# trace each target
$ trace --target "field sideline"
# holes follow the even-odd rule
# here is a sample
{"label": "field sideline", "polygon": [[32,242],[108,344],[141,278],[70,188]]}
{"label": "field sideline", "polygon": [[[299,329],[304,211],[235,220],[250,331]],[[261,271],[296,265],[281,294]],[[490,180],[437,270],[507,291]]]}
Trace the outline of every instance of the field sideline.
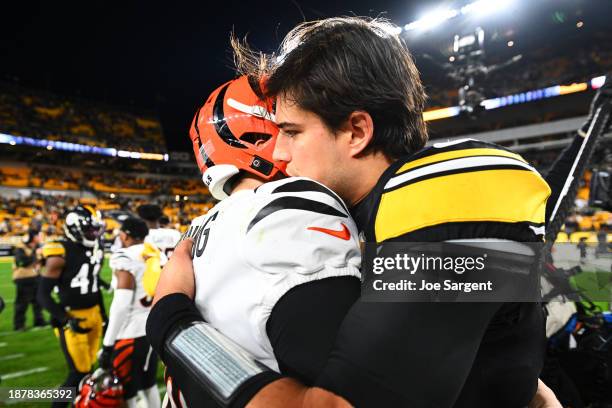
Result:
{"label": "field sideline", "polygon": [[[30,307],[26,316],[26,325],[29,329],[24,332],[13,332],[13,303],[15,296],[15,287],[11,279],[12,267],[12,259],[4,257],[0,261],[0,294],[6,302],[6,308],[0,315],[0,374],[1,380],[0,387],[20,388],[25,387],[57,387],[62,383],[67,374],[67,367],[58,341],[50,327],[32,329],[32,313]],[[50,402],[32,403],[15,403],[11,407],[37,407],[50,406]],[[106,259],[101,272],[102,279],[110,282],[111,272]],[[163,386],[163,369],[161,363],[158,369],[158,384]],[[112,299],[112,294],[104,292],[107,311]],[[5,406],[1,401],[0,406]]]}

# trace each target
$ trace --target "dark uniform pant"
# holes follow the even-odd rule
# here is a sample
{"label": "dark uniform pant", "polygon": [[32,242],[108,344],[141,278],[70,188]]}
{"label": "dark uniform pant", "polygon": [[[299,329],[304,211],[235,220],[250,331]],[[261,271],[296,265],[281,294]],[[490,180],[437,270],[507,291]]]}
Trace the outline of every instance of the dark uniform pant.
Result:
{"label": "dark uniform pant", "polygon": [[[55,333],[60,341],[60,345],[66,359],[69,371],[67,377],[61,387],[78,387],[80,380],[91,371],[97,359],[97,352],[100,346],[100,341],[102,337],[102,326],[103,322],[100,307],[97,305],[90,308],[82,309],[76,309],[69,311],[69,316],[81,319],[79,326],[85,329],[91,329],[86,333],[76,333],[68,328],[55,328]],[[65,402],[54,402],[51,407],[55,408],[64,407],[69,404]]]}
{"label": "dark uniform pant", "polygon": [[36,298],[39,278],[37,277],[33,277],[29,278],[23,278],[14,280],[16,287],[16,297],[14,305],[14,321],[13,326],[16,331],[25,327],[25,315],[28,307],[31,303],[32,305],[34,316],[34,325],[37,326],[44,325],[45,321],[42,313],[42,309]]}
{"label": "dark uniform pant", "polygon": [[114,346],[113,357],[113,369],[118,376],[124,388],[124,396],[125,400],[135,397],[138,391],[150,388],[156,384],[156,375],[158,363],[158,357],[151,347],[145,336],[142,337],[117,340]]}

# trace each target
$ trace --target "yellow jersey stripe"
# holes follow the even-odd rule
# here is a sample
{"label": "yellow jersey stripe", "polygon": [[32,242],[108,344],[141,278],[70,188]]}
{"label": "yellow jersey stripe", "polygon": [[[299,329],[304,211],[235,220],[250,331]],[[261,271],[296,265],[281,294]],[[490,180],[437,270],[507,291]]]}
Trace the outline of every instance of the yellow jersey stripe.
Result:
{"label": "yellow jersey stripe", "polygon": [[528,222],[541,225],[545,220],[546,201],[550,193],[550,188],[538,173],[525,170],[502,169],[490,170],[485,169],[440,176],[435,176],[400,187],[383,193],[376,217],[375,229],[376,241],[380,242],[427,227],[452,222]]}
{"label": "yellow jersey stripe", "polygon": [[390,179],[385,186],[385,190],[399,186],[406,183],[426,177],[434,177],[438,174],[452,172],[461,172],[477,170],[492,170],[496,168],[513,168],[524,169],[537,174],[536,170],[526,163],[510,158],[498,156],[482,156],[474,157],[468,156],[431,164],[408,171],[398,175]]}
{"label": "yellow jersey stripe", "polygon": [[411,169],[422,166],[442,161],[466,157],[477,156],[495,156],[512,158],[520,161],[524,163],[527,163],[520,155],[500,149],[492,148],[473,148],[469,149],[465,149],[443,152],[424,157],[404,164],[395,174],[399,174]]}
{"label": "yellow jersey stripe", "polygon": [[58,243],[47,243],[49,244],[45,244],[42,248],[42,253],[43,257],[56,256],[65,256],[66,251],[63,245]]}

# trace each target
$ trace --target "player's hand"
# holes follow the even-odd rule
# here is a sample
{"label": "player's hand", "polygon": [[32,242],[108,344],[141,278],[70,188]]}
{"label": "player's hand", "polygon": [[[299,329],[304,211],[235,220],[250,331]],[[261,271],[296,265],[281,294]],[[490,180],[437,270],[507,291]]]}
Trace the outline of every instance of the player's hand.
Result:
{"label": "player's hand", "polygon": [[540,380],[538,380],[538,386],[536,394],[533,399],[530,403],[528,408],[562,408],[562,406],[556,397],[553,391]]}
{"label": "player's hand", "polygon": [[98,283],[99,287],[105,289],[103,290],[109,291],[111,287],[110,283],[100,278],[98,278]]}
{"label": "player's hand", "polygon": [[71,330],[76,333],[83,334],[89,333],[91,330],[91,328],[85,328],[80,326],[80,322],[86,320],[82,318],[71,317],[67,319],[66,326],[67,327]]}
{"label": "player's hand", "polygon": [[178,244],[169,260],[164,266],[155,290],[155,295],[153,305],[160,299],[168,294],[177,293],[183,293],[193,299],[195,292],[195,286],[194,271],[192,261],[192,253],[193,241],[190,237],[182,241]]}
{"label": "player's hand", "polygon": [[99,351],[97,356],[98,360],[99,367],[105,370],[110,370],[112,367],[112,355],[114,347],[112,346],[103,346]]}

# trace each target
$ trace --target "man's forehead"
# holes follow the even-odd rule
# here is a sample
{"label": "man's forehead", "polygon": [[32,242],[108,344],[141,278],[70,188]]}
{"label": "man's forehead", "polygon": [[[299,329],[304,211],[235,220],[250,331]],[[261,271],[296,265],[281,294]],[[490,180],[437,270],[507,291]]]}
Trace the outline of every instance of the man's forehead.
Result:
{"label": "man's forehead", "polygon": [[299,120],[299,115],[291,109],[287,109],[287,106],[277,101],[275,112],[275,122],[280,128],[296,124]]}
{"label": "man's forehead", "polygon": [[285,98],[277,97],[276,102],[275,117],[277,126],[282,127],[293,125],[298,125],[303,123],[309,118],[309,112],[300,108],[295,101],[288,100]]}

